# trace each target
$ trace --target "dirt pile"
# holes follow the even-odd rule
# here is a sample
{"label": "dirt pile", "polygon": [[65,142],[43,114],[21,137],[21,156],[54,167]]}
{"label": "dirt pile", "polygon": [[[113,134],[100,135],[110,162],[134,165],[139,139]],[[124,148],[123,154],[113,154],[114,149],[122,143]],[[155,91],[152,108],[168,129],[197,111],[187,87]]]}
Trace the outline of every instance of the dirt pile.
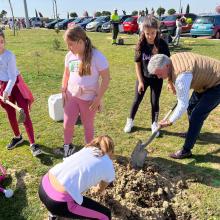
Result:
{"label": "dirt pile", "polygon": [[110,208],[111,208],[113,215],[113,220],[135,220],[158,219],[189,219],[191,218],[189,210],[191,204],[185,204],[182,198],[186,197],[187,182],[181,177],[175,176],[170,177],[169,175],[161,171],[160,166],[151,161],[147,161],[143,169],[138,171],[139,170],[130,169],[126,158],[119,157],[114,162],[116,173],[116,180],[112,186],[108,187],[104,194],[94,197],[91,192],[87,192],[85,195],[95,199]]}

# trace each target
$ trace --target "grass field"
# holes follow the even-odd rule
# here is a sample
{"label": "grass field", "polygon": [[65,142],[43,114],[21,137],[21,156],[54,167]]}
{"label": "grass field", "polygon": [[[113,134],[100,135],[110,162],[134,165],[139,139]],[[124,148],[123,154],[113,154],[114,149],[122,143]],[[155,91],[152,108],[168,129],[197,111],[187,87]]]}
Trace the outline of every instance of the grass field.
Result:
{"label": "grass field", "polygon": [[[46,218],[47,211],[39,201],[37,191],[41,176],[47,172],[50,167],[58,163],[62,159],[53,154],[53,150],[63,144],[63,130],[62,123],[52,121],[48,115],[48,97],[52,94],[59,93],[64,65],[64,57],[67,51],[62,38],[62,31],[58,34],[51,30],[42,30],[38,29],[21,31],[14,37],[11,32],[6,30],[7,48],[15,53],[17,58],[17,65],[34,94],[35,100],[31,113],[37,142],[47,154],[40,159],[33,158],[29,150],[28,142],[9,152],[5,147],[13,136],[4,111],[0,109],[0,160],[12,175],[5,181],[4,186],[14,189],[15,193],[13,198],[7,199],[0,195],[0,220],[22,220],[26,219],[33,220],[42,220]],[[162,131],[162,135],[151,144],[149,156],[170,172],[183,173],[189,179],[195,176],[197,180],[191,183],[185,198],[191,205],[192,219],[216,220],[220,218],[220,107],[217,107],[210,115],[204,124],[201,134],[193,150],[194,157],[178,161],[171,160],[167,155],[181,147],[184,140],[177,135],[181,132],[186,131],[188,124],[186,114],[174,125]],[[122,131],[130,109],[134,94],[135,76],[133,57],[135,44],[137,40],[137,35],[122,35],[125,41],[125,46],[111,46],[111,34],[97,33],[88,33],[94,45],[103,52],[110,62],[111,81],[110,86],[105,96],[103,113],[97,114],[95,126],[97,135],[102,134],[108,134],[114,139],[116,146],[116,153],[125,156],[129,156],[138,139],[144,140],[151,134],[150,127],[150,111],[149,90],[146,94],[145,98],[136,116],[134,133],[126,134]],[[179,48],[172,49],[172,53],[182,51],[189,51],[209,56],[220,60],[220,40],[214,40],[183,38]],[[160,101],[161,110],[160,117],[161,119],[175,102],[175,97],[167,91],[165,82]],[[76,126],[74,144],[82,146],[84,142],[83,126]],[[55,38],[61,41],[61,49],[53,50],[52,43]],[[21,125],[23,136],[27,139],[26,133]]]}

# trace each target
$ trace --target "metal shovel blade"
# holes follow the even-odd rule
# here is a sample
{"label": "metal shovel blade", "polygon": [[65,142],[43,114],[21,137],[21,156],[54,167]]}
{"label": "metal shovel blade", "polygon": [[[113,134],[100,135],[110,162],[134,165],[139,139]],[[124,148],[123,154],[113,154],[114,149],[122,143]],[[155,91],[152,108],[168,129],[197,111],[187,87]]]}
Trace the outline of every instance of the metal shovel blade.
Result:
{"label": "metal shovel blade", "polygon": [[146,142],[142,143],[143,142],[139,140],[131,155],[131,158],[130,163],[132,168],[137,169],[142,168],[144,164],[145,160],[147,156],[147,150],[144,148],[147,146],[151,143],[156,136],[158,131],[159,131],[161,127],[159,126],[153,133]]}

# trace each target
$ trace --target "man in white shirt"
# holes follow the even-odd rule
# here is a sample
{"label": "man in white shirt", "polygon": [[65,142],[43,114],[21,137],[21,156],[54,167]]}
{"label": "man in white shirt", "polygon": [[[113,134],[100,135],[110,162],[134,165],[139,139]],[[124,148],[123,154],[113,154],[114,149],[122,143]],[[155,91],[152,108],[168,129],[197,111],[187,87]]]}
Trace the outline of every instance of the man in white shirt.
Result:
{"label": "man in white shirt", "polygon": [[[188,52],[173,54],[170,58],[162,54],[158,54],[152,57],[148,65],[148,69],[151,74],[155,74],[159,78],[165,79],[168,78],[168,85],[176,94],[178,103],[176,108],[171,116],[168,120],[160,122],[161,127],[166,127],[172,125],[176,120],[180,118],[185,111],[187,111],[189,120],[189,127],[186,136],[185,142],[182,148],[169,156],[175,159],[180,159],[192,156],[191,151],[195,143],[204,122],[210,113],[220,102],[220,61],[211,58]],[[194,90],[190,99],[189,98],[189,91],[191,87]]]}

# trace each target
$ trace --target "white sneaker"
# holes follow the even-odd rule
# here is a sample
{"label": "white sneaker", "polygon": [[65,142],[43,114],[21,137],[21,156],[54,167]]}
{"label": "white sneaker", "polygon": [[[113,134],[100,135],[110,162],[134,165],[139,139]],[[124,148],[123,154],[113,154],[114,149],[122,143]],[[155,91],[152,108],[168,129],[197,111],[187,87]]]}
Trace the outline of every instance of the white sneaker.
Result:
{"label": "white sneaker", "polygon": [[[151,125],[152,135],[154,132],[158,127],[158,126],[157,122],[155,122]],[[158,137],[160,134],[160,132],[158,131],[155,137]]]}
{"label": "white sneaker", "polygon": [[124,128],[124,132],[126,133],[130,133],[133,126],[134,126],[134,122],[131,118],[127,118],[127,120],[126,124]]}

